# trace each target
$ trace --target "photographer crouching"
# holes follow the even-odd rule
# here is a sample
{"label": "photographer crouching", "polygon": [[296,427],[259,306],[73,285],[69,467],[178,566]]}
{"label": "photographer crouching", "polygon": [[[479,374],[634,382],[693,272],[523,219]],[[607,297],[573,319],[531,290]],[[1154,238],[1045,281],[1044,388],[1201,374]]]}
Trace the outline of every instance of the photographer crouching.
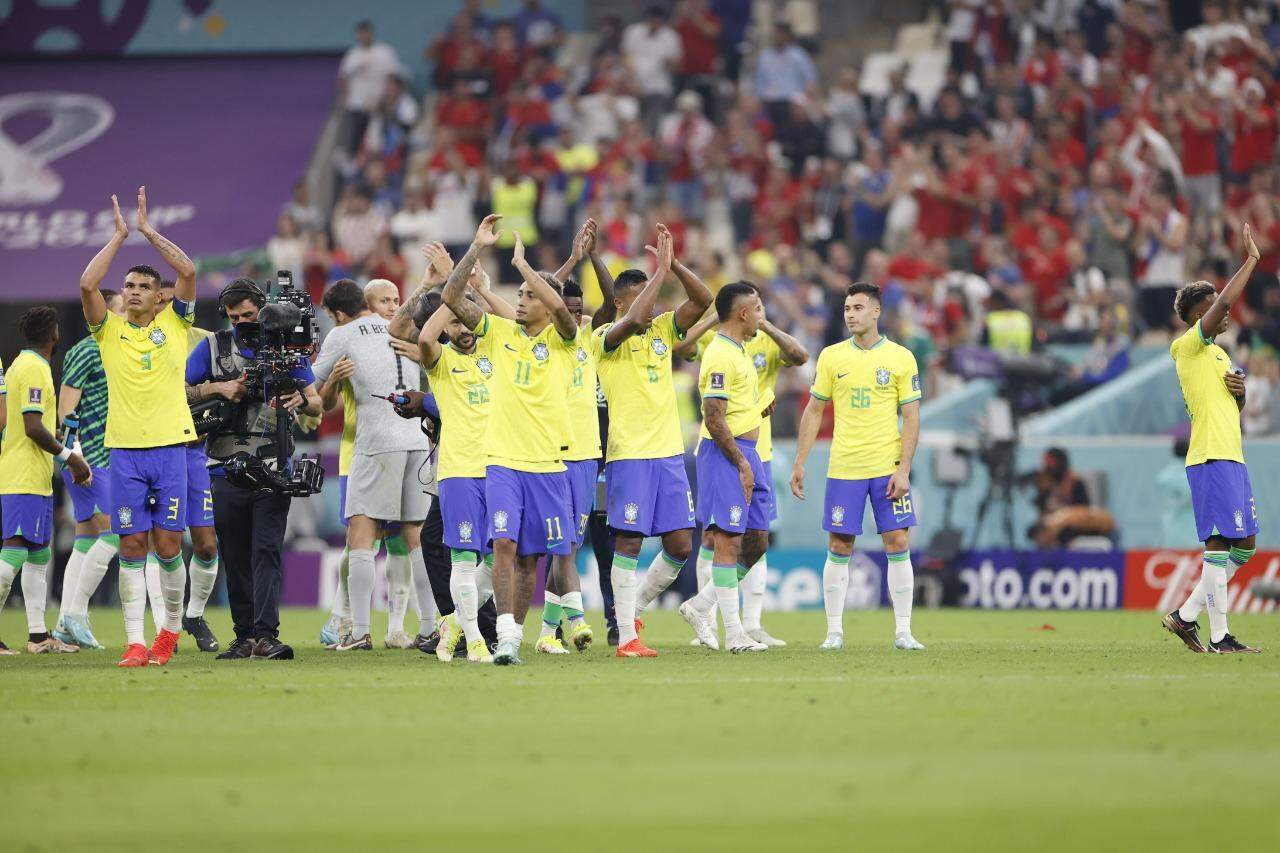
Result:
{"label": "photographer crouching", "polygon": [[200,343],[190,354],[186,370],[187,396],[199,434],[206,436],[212,486],[214,521],[236,639],[217,659],[293,659],[293,649],[278,639],[283,541],[292,497],[318,493],[323,475],[316,460],[292,460],[292,433],[297,413],[319,417],[322,405],[307,358],[315,344],[314,310],[305,294],[294,290],[288,273],[280,273],[278,295],[270,300],[251,278],[236,279],[219,294],[220,310],[233,326]]}

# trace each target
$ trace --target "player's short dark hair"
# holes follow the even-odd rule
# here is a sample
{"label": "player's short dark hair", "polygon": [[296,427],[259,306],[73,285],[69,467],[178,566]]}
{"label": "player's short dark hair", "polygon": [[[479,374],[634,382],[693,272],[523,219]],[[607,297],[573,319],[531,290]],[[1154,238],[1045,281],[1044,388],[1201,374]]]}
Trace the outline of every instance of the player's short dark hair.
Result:
{"label": "player's short dark hair", "polygon": [[876,284],[869,282],[856,282],[848,286],[846,292],[846,296],[865,295],[870,299],[874,300],[878,305],[882,300],[882,295],[881,288]]}
{"label": "player's short dark hair", "polygon": [[1206,298],[1214,298],[1217,292],[1213,284],[1207,281],[1196,281],[1185,286],[1178,291],[1175,297],[1174,306],[1175,312],[1184,323],[1191,325],[1190,313]]}
{"label": "player's short dark hair", "polygon": [[129,273],[137,273],[149,277],[154,280],[156,287],[163,287],[161,274],[154,268],[149,265],[143,264],[139,264],[131,267],[127,270],[126,275]]}
{"label": "player's short dark hair", "polygon": [[759,292],[753,283],[742,281],[738,281],[724,285],[715,296],[715,304],[717,315],[720,322],[724,322],[729,319],[739,298],[751,296],[758,296]]}
{"label": "player's short dark hair", "polygon": [[58,325],[57,312],[52,306],[36,306],[23,313],[19,320],[19,330],[26,344],[30,346],[40,346],[50,342]]}
{"label": "player's short dark hair", "polygon": [[583,298],[583,291],[580,284],[572,277],[568,277],[563,284],[563,291],[562,296],[567,299],[570,298]]}
{"label": "player's short dark hair", "polygon": [[364,311],[367,307],[363,291],[354,280],[345,278],[334,282],[324,294],[322,298],[322,304],[325,309],[335,313],[340,311],[350,317],[355,317]]}
{"label": "player's short dark hair", "polygon": [[617,277],[616,275],[614,282],[614,291],[615,295],[620,295],[622,291],[628,290],[634,287],[642,286],[647,282],[649,277],[646,273],[639,269],[633,268],[622,271]]}

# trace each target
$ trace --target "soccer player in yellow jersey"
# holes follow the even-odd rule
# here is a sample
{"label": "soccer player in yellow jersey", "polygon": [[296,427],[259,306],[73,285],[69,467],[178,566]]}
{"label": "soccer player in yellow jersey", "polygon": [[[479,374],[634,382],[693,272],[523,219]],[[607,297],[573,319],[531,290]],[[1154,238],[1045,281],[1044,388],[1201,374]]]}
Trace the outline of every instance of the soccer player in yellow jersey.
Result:
{"label": "soccer player in yellow jersey", "polygon": [[756,449],[762,418],[757,375],[743,344],[757,332],[764,312],[757,288],[748,282],[736,282],[724,286],[714,297],[720,328],[702,356],[698,387],[702,398],[703,424],[697,455],[698,494],[696,508],[697,520],[712,533],[715,544],[711,584],[680,606],[680,614],[695,631],[695,636],[709,648],[717,648],[709,620],[711,608],[718,605],[725,624],[725,648],[734,653],[765,651],[768,647],[748,637],[740,621],[738,583],[766,549],[771,502],[764,468]]}
{"label": "soccer player in yellow jersey", "polygon": [[[16,574],[21,570],[21,583],[29,630],[27,653],[77,653],[79,647],[49,635],[45,621],[53,516],[52,488],[55,456],[67,463],[76,484],[91,484],[92,472],[83,457],[56,440],[56,409],[55,388],[49,363],[60,336],[55,309],[42,305],[24,312],[18,323],[25,346],[9,368],[4,399],[8,429],[0,456],[0,520],[4,545],[0,549],[0,609],[6,602]],[[0,655],[13,653],[0,642]]]}
{"label": "soccer player in yellow jersey", "polygon": [[[137,200],[136,227],[177,273],[173,302],[160,305],[160,275],[150,266],[138,265],[128,270],[121,290],[125,304],[125,318],[109,313],[99,287],[129,230],[114,195],[112,199],[116,230],[107,245],[91,260],[81,278],[81,304],[90,329],[99,347],[110,394],[105,443],[112,451],[111,477],[114,532],[120,536],[120,590],[128,645],[121,666],[132,667],[167,664],[180,636],[185,578],[181,555],[182,534],[186,527],[186,465],[184,444],[197,438],[186,398],[184,378],[188,352],[187,335],[194,315],[195,266],[181,249],[161,235],[148,221],[145,187],[140,187]],[[150,650],[142,643],[147,590],[143,573],[151,531],[161,564],[166,617]]]}
{"label": "soccer player in yellow jersey", "polygon": [[919,435],[920,380],[916,362],[910,351],[880,335],[881,294],[878,285],[863,282],[849,285],[843,315],[852,338],[825,348],[818,357],[815,380],[800,424],[796,458],[790,482],[792,493],[804,500],[805,462],[815,441],[828,403],[835,405],[835,430],[830,452],[823,526],[829,534],[829,550],[822,577],[829,634],[820,648],[833,651],[843,647],[842,615],[848,584],[848,563],[856,536],[861,534],[864,511],[868,499],[888,557],[887,585],[895,616],[895,649],[923,650],[911,634],[911,609],[914,584],[907,531],[917,523],[910,491],[910,470]]}
{"label": "soccer player in yellow jersey", "polygon": [[[1247,223],[1242,235],[1247,258],[1219,294],[1210,282],[1200,281],[1186,285],[1176,295],[1174,308],[1189,330],[1173,342],[1170,349],[1192,427],[1186,465],[1198,538],[1205,543],[1202,576],[1183,606],[1163,617],[1162,624],[1195,652],[1232,653],[1255,653],[1259,650],[1243,644],[1227,631],[1228,583],[1237,570],[1255,554],[1255,538],[1259,528],[1251,484],[1242,449],[1240,414],[1245,402],[1244,374],[1233,371],[1231,358],[1214,340],[1227,329],[1229,308],[1242,293],[1260,257]],[[1211,642],[1203,646],[1196,630],[1200,611],[1208,610]]]}
{"label": "soccer player in yellow jersey", "polygon": [[[770,494],[770,522],[777,520],[777,502],[773,487],[772,468],[771,416],[776,406],[776,383],[781,368],[800,366],[808,361],[809,353],[797,339],[779,329],[763,317],[758,332],[745,342],[745,350],[756,372],[762,420],[756,448],[763,465]],[[762,555],[741,582],[742,596],[741,618],[744,629],[752,639],[771,647],[785,646],[787,642],[775,638],[763,629],[761,622],[768,570],[766,554]],[[702,352],[714,337],[718,318],[713,314],[698,323],[676,348],[676,356],[692,361],[700,360]],[[711,583],[711,573],[714,557],[714,538],[710,530],[704,530],[696,565],[699,589]],[[714,623],[714,608],[709,619]]]}
{"label": "soccer player in yellow jersey", "polygon": [[[672,370],[673,349],[711,303],[712,294],[700,278],[674,257],[674,240],[665,226],[658,224],[657,266],[651,277],[636,269],[621,272],[613,284],[618,321],[597,328],[592,340],[601,387],[608,404],[609,422],[605,475],[608,526],[616,533],[611,579],[619,641],[616,657],[654,657],[658,653],[639,640],[637,615],[671,585],[691,553],[694,504],[684,464],[684,447]],[[687,297],[674,311],[654,315],[656,300],[668,272],[674,272]],[[637,560],[645,537],[661,536],[662,547],[637,589]]]}
{"label": "soccer player in yellow jersey", "polygon": [[488,337],[494,372],[491,389],[490,414],[485,434],[487,535],[494,552],[494,591],[498,614],[498,644],[493,663],[500,665],[518,664],[524,620],[532,594],[538,557],[568,554],[572,547],[569,486],[564,462],[573,436],[564,402],[571,375],[578,330],[552,275],[534,272],[523,259],[522,247],[516,234],[516,264],[523,277],[514,321],[483,311],[465,296],[465,284],[482,250],[498,242],[497,224],[501,216],[492,213],[481,222],[471,246],[450,275],[442,294],[446,305],[479,337]]}

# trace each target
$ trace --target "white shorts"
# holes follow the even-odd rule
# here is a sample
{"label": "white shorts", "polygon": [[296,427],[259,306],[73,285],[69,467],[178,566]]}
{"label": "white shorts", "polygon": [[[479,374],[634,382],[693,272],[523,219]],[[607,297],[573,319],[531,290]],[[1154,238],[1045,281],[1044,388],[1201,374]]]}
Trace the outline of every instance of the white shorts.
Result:
{"label": "white shorts", "polygon": [[375,454],[353,453],[347,477],[347,489],[344,516],[362,515],[381,521],[419,522],[425,520],[430,507],[430,497],[422,480],[430,480],[429,452],[425,450],[393,451]]}

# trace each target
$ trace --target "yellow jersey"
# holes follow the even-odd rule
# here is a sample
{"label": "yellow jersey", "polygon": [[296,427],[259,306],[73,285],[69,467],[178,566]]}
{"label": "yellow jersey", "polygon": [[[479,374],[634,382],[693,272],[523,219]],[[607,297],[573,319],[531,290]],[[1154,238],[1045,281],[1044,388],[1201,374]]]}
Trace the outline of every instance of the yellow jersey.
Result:
{"label": "yellow jersey", "polygon": [[139,327],[108,311],[102,324],[90,328],[98,344],[108,385],[109,404],[105,441],[106,447],[142,449],[168,446],[193,441],[196,435],[185,393],[185,368],[189,343],[187,335],[193,321],[194,305],[175,300],[164,307],[147,327]]}
{"label": "yellow jersey", "polygon": [[56,399],[51,369],[44,357],[31,350],[23,350],[14,360],[9,369],[5,401],[7,416],[6,436],[0,454],[0,494],[27,494],[48,496],[52,494],[53,456],[39,447],[26,433],[23,423],[24,413],[33,412],[40,414],[42,423],[51,434],[56,434]]}
{"label": "yellow jersey", "polygon": [[489,350],[495,372],[490,387],[492,401],[485,437],[488,464],[520,471],[539,473],[562,471],[572,436],[565,399],[571,375],[577,338],[563,339],[553,323],[531,337],[518,322],[487,313],[474,331],[478,338],[489,338]]}
{"label": "yellow jersey", "polygon": [[835,422],[828,474],[833,479],[871,479],[892,474],[900,463],[902,446],[899,416],[901,406],[921,399],[920,383],[916,360],[910,351],[882,336],[875,344],[866,349],[860,348],[852,338],[825,348],[818,357],[814,383],[810,392],[815,398],[834,403]]}
{"label": "yellow jersey", "polygon": [[440,441],[438,446],[437,479],[485,477],[487,460],[486,445],[483,439],[486,434],[491,406],[490,380],[493,376],[494,366],[489,354],[493,343],[491,335],[476,338],[475,348],[469,354],[460,352],[451,345],[443,346],[437,363],[427,370],[430,389],[435,396],[441,419]]}
{"label": "yellow jersey", "polygon": [[1199,321],[1171,344],[1170,351],[1174,361],[1186,408],[1191,421],[1191,436],[1185,464],[1191,466],[1211,460],[1227,460],[1244,463],[1240,422],[1240,412],[1235,398],[1226,387],[1224,375],[1232,370],[1232,362],[1226,352],[1211,339],[1204,338]]}
{"label": "yellow jersey", "polygon": [[[726,420],[729,429],[736,438],[758,429],[762,421],[756,373],[743,345],[718,332],[702,354],[699,375],[699,391],[703,400],[719,398],[727,401]],[[711,439],[704,420],[700,435],[704,439]]]}
{"label": "yellow jersey", "polygon": [[758,405],[762,413],[762,418],[756,448],[761,461],[772,461],[771,417],[763,415],[764,410],[773,404],[776,398],[776,386],[778,375],[783,364],[781,349],[773,339],[762,332],[758,333],[745,343],[744,348],[751,361],[756,373],[759,398]]}
{"label": "yellow jersey", "polygon": [[660,459],[683,455],[684,450],[675,387],[672,376],[672,346],[686,334],[677,328],[673,311],[656,316],[647,331],[625,338],[612,352],[604,348],[605,335],[612,324],[606,324],[595,330],[591,340],[599,380],[609,408],[608,444],[605,461],[629,459]]}
{"label": "yellow jersey", "polygon": [[356,403],[353,390],[348,380],[342,380],[339,391],[343,407],[343,427],[340,440],[339,451],[339,475],[344,477],[348,473],[354,449],[356,429]]}
{"label": "yellow jersey", "polygon": [[596,361],[592,348],[593,331],[588,325],[579,328],[575,344],[568,394],[568,412],[571,424],[572,438],[566,459],[571,461],[594,460],[601,457],[601,448],[597,396],[597,378]]}

